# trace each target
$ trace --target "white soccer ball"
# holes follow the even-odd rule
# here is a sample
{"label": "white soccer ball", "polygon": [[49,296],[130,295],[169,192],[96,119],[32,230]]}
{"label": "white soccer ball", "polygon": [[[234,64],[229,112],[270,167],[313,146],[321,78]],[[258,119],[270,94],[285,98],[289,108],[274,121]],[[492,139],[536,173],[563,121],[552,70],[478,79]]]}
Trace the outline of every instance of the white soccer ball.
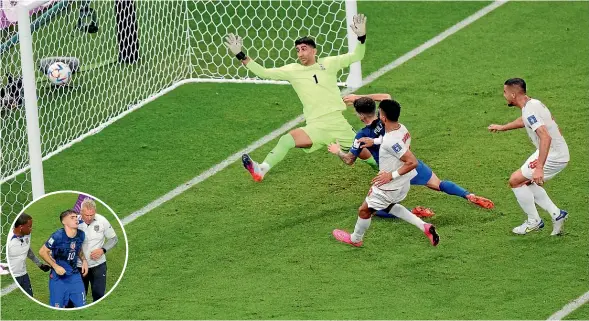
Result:
{"label": "white soccer ball", "polygon": [[68,83],[70,79],[71,75],[71,70],[68,65],[62,62],[54,62],[47,70],[47,76],[51,82],[56,85],[64,85]]}

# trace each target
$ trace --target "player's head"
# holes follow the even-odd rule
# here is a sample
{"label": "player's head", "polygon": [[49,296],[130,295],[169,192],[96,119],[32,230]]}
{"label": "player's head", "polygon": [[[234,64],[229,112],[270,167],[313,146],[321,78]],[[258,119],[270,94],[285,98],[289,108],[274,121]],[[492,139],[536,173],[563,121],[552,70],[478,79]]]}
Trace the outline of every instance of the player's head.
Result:
{"label": "player's head", "polygon": [[385,124],[388,122],[398,122],[401,110],[401,105],[396,101],[391,99],[387,99],[381,101],[379,105],[379,116],[382,122]]}
{"label": "player's head", "polygon": [[315,64],[315,58],[317,51],[315,42],[312,38],[308,37],[303,37],[295,40],[295,48],[297,52],[297,55],[302,65],[309,66]]}
{"label": "player's head", "polygon": [[80,211],[81,216],[82,220],[87,224],[90,224],[94,219],[96,212],[96,204],[92,199],[88,198],[85,198],[81,204]]}
{"label": "player's head", "polygon": [[365,123],[369,123],[373,121],[376,113],[376,104],[374,100],[368,97],[362,97],[355,100],[353,105],[356,112],[361,121]]}
{"label": "player's head", "polygon": [[512,107],[517,105],[516,103],[519,96],[526,95],[526,83],[523,79],[519,78],[511,78],[506,80],[504,84],[504,96],[507,102],[508,106]]}
{"label": "player's head", "polygon": [[15,222],[14,226],[15,232],[21,235],[30,235],[32,230],[32,224],[33,224],[31,216],[25,213],[22,213],[22,214],[18,216]]}
{"label": "player's head", "polygon": [[61,222],[64,226],[64,227],[68,227],[73,229],[77,229],[79,223],[78,218],[78,214],[76,211],[72,210],[65,210],[60,214],[60,218]]}

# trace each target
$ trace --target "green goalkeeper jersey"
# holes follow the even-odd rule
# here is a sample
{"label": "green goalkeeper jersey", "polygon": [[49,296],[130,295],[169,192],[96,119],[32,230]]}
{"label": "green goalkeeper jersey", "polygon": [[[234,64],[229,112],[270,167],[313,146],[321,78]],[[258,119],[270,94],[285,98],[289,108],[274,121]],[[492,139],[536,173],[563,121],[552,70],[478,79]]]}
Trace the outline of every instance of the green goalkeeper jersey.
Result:
{"label": "green goalkeeper jersey", "polygon": [[346,106],[343,101],[340,94],[340,90],[337,84],[337,75],[338,71],[363,58],[365,51],[365,44],[358,43],[354,52],[342,55],[323,58],[318,59],[316,64],[309,66],[304,66],[298,63],[294,63],[283,66],[279,68],[264,68],[252,60],[245,66],[259,77],[274,80],[284,80],[289,82],[293,87],[303,105],[303,113],[307,122],[313,121],[324,115],[337,111],[345,110]]}

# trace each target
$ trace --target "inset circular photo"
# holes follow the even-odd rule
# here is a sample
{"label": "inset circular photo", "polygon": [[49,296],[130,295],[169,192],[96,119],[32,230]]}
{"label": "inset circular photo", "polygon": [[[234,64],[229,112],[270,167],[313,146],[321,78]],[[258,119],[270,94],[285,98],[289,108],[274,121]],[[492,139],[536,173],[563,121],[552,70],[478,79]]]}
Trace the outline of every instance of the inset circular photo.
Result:
{"label": "inset circular photo", "polygon": [[114,290],[124,274],[128,257],[128,242],[123,225],[113,210],[98,198],[85,193],[73,191],[61,191],[47,194],[26,206],[13,222],[6,242],[8,270],[16,283],[25,294],[38,303],[53,309],[80,309],[97,303]]}

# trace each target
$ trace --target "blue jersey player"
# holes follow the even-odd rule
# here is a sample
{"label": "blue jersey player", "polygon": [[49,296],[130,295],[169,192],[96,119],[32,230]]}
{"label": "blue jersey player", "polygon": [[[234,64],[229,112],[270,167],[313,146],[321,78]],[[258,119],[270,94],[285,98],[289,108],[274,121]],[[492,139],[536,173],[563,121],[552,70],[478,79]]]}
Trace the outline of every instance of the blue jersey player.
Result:
{"label": "blue jersey player", "polygon": [[[352,165],[357,158],[363,158],[361,154],[364,149],[368,149],[378,164],[379,158],[379,141],[385,135],[384,127],[376,115],[376,106],[375,101],[381,101],[392,97],[387,94],[374,94],[370,95],[349,95],[343,98],[347,104],[353,104],[357,114],[360,119],[366,126],[356,134],[352,147],[348,153],[341,152],[339,144],[333,144],[328,147],[330,152],[336,154],[348,165]],[[495,204],[490,200],[476,195],[469,192],[465,189],[451,181],[445,180],[440,180],[434,172],[423,161],[419,160],[416,170],[418,174],[411,181],[411,185],[424,185],[431,189],[464,198],[473,203],[481,207],[489,209],[493,208]],[[379,213],[376,214],[380,216],[389,216]]]}
{"label": "blue jersey player", "polygon": [[[85,233],[78,229],[78,213],[72,210],[66,210],[60,214],[60,219],[63,227],[52,234],[40,250],[39,254],[51,267],[49,283],[50,301],[50,306],[60,308],[64,308],[69,306],[80,307],[86,305],[85,290],[81,274],[86,275],[88,270],[88,263],[82,251],[82,244],[85,238]],[[81,273],[77,268],[78,258],[82,261]]]}

